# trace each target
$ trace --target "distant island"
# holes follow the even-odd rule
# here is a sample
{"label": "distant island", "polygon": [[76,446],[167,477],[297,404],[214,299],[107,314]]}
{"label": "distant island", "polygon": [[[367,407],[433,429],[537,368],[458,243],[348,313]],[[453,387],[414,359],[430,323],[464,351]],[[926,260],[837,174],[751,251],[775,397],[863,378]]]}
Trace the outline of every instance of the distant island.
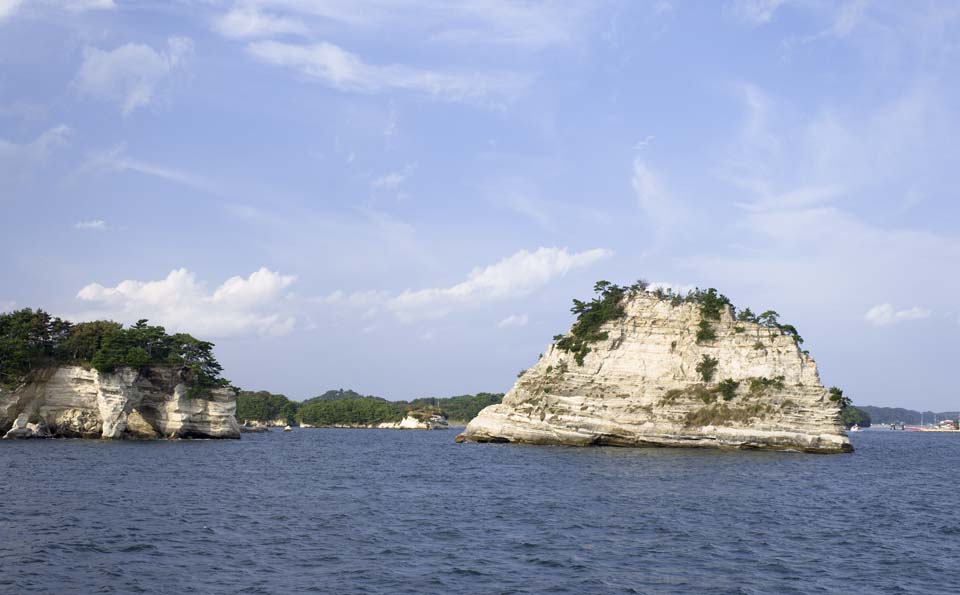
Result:
{"label": "distant island", "polygon": [[780,322],[778,312],[768,310],[756,315],[750,308],[739,310],[722,294],[713,288],[680,294],[641,281],[625,287],[601,280],[594,285],[595,296],[590,301],[573,300],[572,312],[577,318],[569,332],[557,336],[532,367],[522,373],[501,404],[489,406],[470,422],[457,441],[579,445],[662,446],[797,450],[822,454],[852,451],[841,416],[852,418],[850,399],[836,386],[828,390],[821,383],[815,361],[802,347],[803,339],[794,326]]}
{"label": "distant island", "polygon": [[240,391],[237,396],[237,419],[241,424],[278,426],[293,425],[316,427],[378,427],[384,424],[396,424],[408,417],[425,420],[434,415],[445,418],[451,425],[464,425],[485,407],[501,402],[503,393],[482,393],[436,398],[420,398],[409,401],[391,401],[377,396],[365,395],[349,389],[336,389],[327,391],[315,397],[300,402],[292,400],[281,394],[275,394],[265,391]]}
{"label": "distant island", "polygon": [[0,314],[0,434],[7,438],[76,437],[129,438],[141,439],[162,437],[237,438],[240,434],[235,418],[235,397],[230,382],[221,376],[222,368],[213,355],[213,344],[183,333],[168,334],[165,329],[142,320],[127,328],[111,320],[74,323],[54,317],[43,310],[24,309]]}
{"label": "distant island", "polygon": [[960,416],[960,412],[956,411],[933,412],[891,407],[863,406],[856,407],[864,412],[871,423],[886,425],[896,424],[917,425],[924,423],[929,424],[945,420],[957,420]]}

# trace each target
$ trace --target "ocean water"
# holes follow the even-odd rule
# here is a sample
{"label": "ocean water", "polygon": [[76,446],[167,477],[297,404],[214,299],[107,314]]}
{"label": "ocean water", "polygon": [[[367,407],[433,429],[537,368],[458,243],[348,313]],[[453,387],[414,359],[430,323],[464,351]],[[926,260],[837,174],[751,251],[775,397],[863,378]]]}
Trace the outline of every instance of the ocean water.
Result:
{"label": "ocean water", "polygon": [[573,448],[453,443],[455,432],[310,429],[245,435],[241,441],[108,442],[73,440],[0,442],[0,592],[19,593],[837,593],[958,593],[960,554],[960,436],[868,430],[852,436],[855,454],[826,456],[787,453],[662,449]]}

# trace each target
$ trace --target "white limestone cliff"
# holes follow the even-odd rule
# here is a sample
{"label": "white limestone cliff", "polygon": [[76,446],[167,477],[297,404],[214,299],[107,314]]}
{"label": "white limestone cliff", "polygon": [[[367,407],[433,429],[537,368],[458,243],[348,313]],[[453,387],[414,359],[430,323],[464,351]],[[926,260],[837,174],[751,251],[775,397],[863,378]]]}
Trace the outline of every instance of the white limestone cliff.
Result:
{"label": "white limestone cliff", "polygon": [[[754,448],[830,453],[853,450],[839,420],[840,408],[821,384],[814,360],[777,328],[734,320],[730,307],[722,307],[719,320],[711,323],[717,339],[698,343],[696,339],[701,313],[697,303],[675,304],[643,291],[626,295],[624,317],[603,323],[609,338],[591,344],[581,367],[570,353],[552,344],[533,367],[523,373],[501,404],[486,407],[468,425],[457,441],[536,443],[540,444]],[[705,383],[696,368],[705,355],[718,360],[713,382]],[[740,384],[725,397],[719,390],[719,381],[727,379]]]}
{"label": "white limestone cliff", "polygon": [[200,398],[191,395],[187,386],[180,379],[179,370],[170,367],[152,366],[141,371],[125,368],[106,375],[80,366],[64,365],[36,371],[28,382],[12,391],[0,389],[0,430],[6,438],[52,437],[121,438],[149,439],[161,437],[206,438],[239,438],[239,428],[235,418],[236,403],[233,391],[226,389],[213,389]]}

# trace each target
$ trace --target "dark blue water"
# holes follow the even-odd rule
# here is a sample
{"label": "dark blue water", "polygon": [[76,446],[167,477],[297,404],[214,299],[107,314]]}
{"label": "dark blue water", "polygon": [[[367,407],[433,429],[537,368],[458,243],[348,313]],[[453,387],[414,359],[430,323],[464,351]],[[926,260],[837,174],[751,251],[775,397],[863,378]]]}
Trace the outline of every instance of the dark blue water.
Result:
{"label": "dark blue water", "polygon": [[241,441],[112,442],[74,441],[0,442],[0,591],[15,593],[694,593],[960,593],[960,500],[956,465],[960,458],[960,436],[874,431],[853,435],[855,454],[828,456],[781,453],[659,449],[570,448],[453,444],[454,433],[319,429],[245,436]]}

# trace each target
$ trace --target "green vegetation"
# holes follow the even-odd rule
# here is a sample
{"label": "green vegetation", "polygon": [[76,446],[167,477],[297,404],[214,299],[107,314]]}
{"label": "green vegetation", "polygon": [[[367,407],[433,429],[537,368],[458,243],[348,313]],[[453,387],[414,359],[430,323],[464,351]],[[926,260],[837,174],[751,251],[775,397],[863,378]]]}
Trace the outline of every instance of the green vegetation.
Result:
{"label": "green vegetation", "polygon": [[676,294],[672,295],[670,299],[672,305],[679,305],[683,303],[698,303],[701,316],[696,337],[697,343],[708,342],[715,340],[717,335],[712,323],[720,320],[724,308],[732,305],[729,299],[714,288],[710,288],[704,291],[698,288],[683,296]]}
{"label": "green vegetation", "polygon": [[108,321],[99,321],[75,324],[52,316],[42,310],[33,310],[28,308],[0,315],[0,384],[11,387],[23,382],[31,372],[48,366],[60,364],[74,364],[92,367],[103,373],[110,373],[122,367],[139,369],[148,366],[167,366],[180,368],[184,381],[190,386],[191,396],[202,396],[208,389],[229,386],[229,382],[221,377],[222,368],[212,354],[213,344],[182,333],[168,335],[163,327],[149,325],[145,319],[126,329],[121,324]]}
{"label": "green vegetation", "polygon": [[442,413],[446,415],[451,423],[465,423],[470,421],[484,408],[490,405],[499,404],[505,396],[501,393],[478,393],[474,395],[462,395],[437,399],[423,398],[413,400],[409,405],[418,409],[433,405],[439,407]]}
{"label": "green vegetation", "polygon": [[371,396],[363,395],[350,389],[344,389],[332,389],[327,391],[322,394],[307,400],[303,403],[307,403],[319,400],[330,400],[351,399],[372,398],[382,400],[386,400],[370,395]]}
{"label": "green vegetation", "polygon": [[757,395],[766,392],[766,390],[771,388],[779,390],[784,389],[784,377],[781,375],[771,379],[764,377],[755,377],[750,379],[750,393]]}
{"label": "green vegetation", "polygon": [[837,387],[835,386],[829,388],[828,394],[831,401],[836,402],[840,405],[841,410],[851,406],[853,401],[848,397],[844,396],[843,391]]}
{"label": "green vegetation", "polygon": [[869,427],[871,424],[871,417],[867,412],[860,408],[851,405],[843,409],[841,413],[841,423],[848,429],[854,425],[857,425],[861,427]]}
{"label": "green vegetation", "polygon": [[740,384],[740,382],[728,378],[720,382],[718,386],[719,391],[725,401],[730,401],[735,397],[736,391]]}
{"label": "green vegetation", "polygon": [[867,411],[853,406],[852,401],[849,397],[845,396],[843,391],[837,387],[833,386],[828,391],[830,401],[836,402],[840,407],[840,421],[848,429],[854,425],[858,425],[862,427],[869,427],[872,422],[870,415]]}
{"label": "green vegetation", "polygon": [[[697,343],[708,342],[716,339],[716,333],[711,324],[720,320],[724,307],[729,306],[736,321],[753,323],[770,328],[775,328],[785,335],[791,336],[798,346],[803,343],[803,339],[793,325],[779,323],[779,314],[772,310],[768,310],[759,315],[755,315],[749,307],[744,309],[738,313],[737,309],[725,295],[721,294],[714,288],[703,290],[696,288],[684,295],[676,293],[669,289],[663,289],[659,288],[650,293],[659,299],[669,301],[672,305],[677,306],[686,303],[698,304],[700,308],[701,319],[697,335]],[[734,332],[739,333],[745,332],[745,328],[739,325],[734,327]],[[761,349],[762,344],[757,343],[761,346],[754,348]]]}
{"label": "green vegetation", "polygon": [[701,384],[692,385],[682,389],[674,389],[668,390],[658,403],[662,405],[670,404],[687,397],[694,399],[698,399],[708,404],[716,401],[719,391],[717,387],[709,388]]}
{"label": "green vegetation", "polygon": [[[621,287],[606,281],[598,281],[594,287],[594,291],[597,295],[589,303],[574,299],[571,312],[577,315],[577,321],[573,326],[570,334],[566,336],[560,335],[555,336],[556,346],[560,349],[572,353],[576,362],[582,366],[586,355],[591,351],[589,343],[605,340],[609,338],[608,332],[599,330],[606,322],[622,318],[625,314],[622,302],[624,296],[631,288]],[[641,283],[646,283],[641,281],[633,286],[639,288]]]}
{"label": "green vegetation", "polygon": [[719,363],[719,360],[708,355],[703,355],[701,361],[697,364],[695,369],[700,375],[704,382],[708,383],[712,381]]}
{"label": "green vegetation", "polygon": [[280,419],[289,424],[294,422],[296,413],[300,404],[290,400],[283,394],[273,394],[266,391],[240,391],[237,395],[237,405],[236,418],[241,423],[252,421],[268,422]]}
{"label": "green vegetation", "polygon": [[293,401],[280,394],[273,394],[266,391],[239,391],[237,399],[237,419],[242,422],[253,421],[267,422],[279,419],[291,424],[301,422],[316,426],[355,425],[365,426],[398,421],[408,415],[424,420],[434,414],[446,416],[452,423],[466,423],[474,417],[486,406],[501,403],[503,393],[482,393],[441,398],[418,398],[411,401],[391,401],[375,396],[365,395],[349,389],[334,389],[302,402]]}
{"label": "green vegetation", "polygon": [[[621,318],[625,315],[623,297],[645,292],[661,300],[667,300],[674,306],[690,303],[697,304],[701,315],[696,336],[697,343],[712,342],[718,337],[714,323],[721,320],[724,309],[728,307],[736,321],[749,322],[776,329],[782,334],[793,338],[797,347],[804,342],[794,325],[779,324],[779,314],[771,309],[756,316],[749,307],[738,313],[736,308],[727,297],[713,288],[702,290],[697,288],[685,294],[676,293],[671,289],[658,287],[650,292],[648,282],[641,280],[629,286],[619,286],[606,281],[598,281],[594,287],[595,296],[589,303],[574,299],[571,311],[578,317],[568,335],[557,334],[553,337],[556,347],[573,355],[577,364],[582,366],[586,356],[592,350],[589,344],[609,339],[609,332],[599,330],[607,322]],[[734,333],[742,333],[747,330],[743,325],[734,325]],[[764,349],[763,344],[758,340],[754,345],[754,349]]]}
{"label": "green vegetation", "polygon": [[756,402],[739,407],[732,407],[722,403],[707,406],[695,411],[691,411],[685,416],[684,423],[689,427],[717,425],[736,423],[748,423],[751,419],[772,413],[774,409],[772,405]]}
{"label": "green vegetation", "polygon": [[922,423],[931,423],[936,421],[950,419],[957,420],[960,416],[960,411],[943,411],[939,412],[912,410],[903,408],[868,406],[856,406],[869,415],[873,424],[888,424],[901,423],[909,425],[918,425]]}
{"label": "green vegetation", "polygon": [[315,399],[304,403],[294,415],[298,422],[319,426],[344,425],[373,425],[385,422],[393,422],[398,421],[404,417],[405,410],[396,404],[376,397],[363,397],[332,400],[328,399]]}
{"label": "green vegetation", "polygon": [[698,330],[696,336],[696,342],[700,343],[713,341],[717,338],[717,334],[710,321],[702,317],[698,324]]}

